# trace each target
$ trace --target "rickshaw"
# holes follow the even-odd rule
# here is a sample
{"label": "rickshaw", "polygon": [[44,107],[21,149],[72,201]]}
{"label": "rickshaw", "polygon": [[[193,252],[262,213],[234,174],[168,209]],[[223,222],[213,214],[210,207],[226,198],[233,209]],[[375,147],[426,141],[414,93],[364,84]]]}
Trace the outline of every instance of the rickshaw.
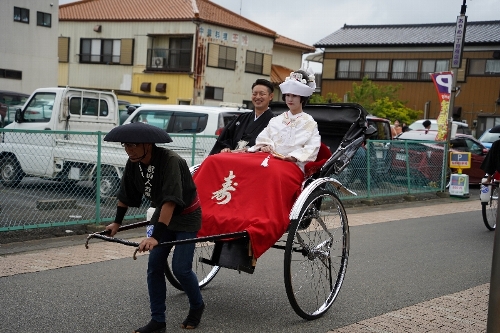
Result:
{"label": "rickshaw", "polygon": [[[318,124],[322,139],[322,146],[317,160],[306,165],[304,178],[298,195],[294,201],[291,210],[285,212],[288,216],[286,230],[271,247],[284,250],[284,283],[288,299],[294,311],[301,317],[307,320],[312,320],[321,317],[332,305],[338,295],[345,277],[349,254],[349,229],[347,217],[344,207],[339,197],[339,193],[356,195],[334,178],[345,168],[357,150],[377,130],[367,123],[367,113],[360,105],[348,103],[332,104],[332,110],[328,117],[328,122]],[[246,229],[234,231],[179,241],[165,242],[158,245],[172,248],[177,245],[196,242],[193,264],[193,271],[197,274],[200,288],[207,286],[216,276],[221,268],[233,269],[240,272],[253,273],[256,265],[256,258],[252,254],[249,233]],[[105,231],[88,235],[86,247],[90,239],[96,238],[125,245],[137,247],[138,243],[107,236]],[[170,284],[177,289],[182,291],[182,287],[171,271],[171,255],[165,266],[165,275]],[[145,226],[148,221],[121,226],[120,231]],[[199,171],[200,164],[190,168],[193,177]],[[133,254],[134,260],[138,250]]]}

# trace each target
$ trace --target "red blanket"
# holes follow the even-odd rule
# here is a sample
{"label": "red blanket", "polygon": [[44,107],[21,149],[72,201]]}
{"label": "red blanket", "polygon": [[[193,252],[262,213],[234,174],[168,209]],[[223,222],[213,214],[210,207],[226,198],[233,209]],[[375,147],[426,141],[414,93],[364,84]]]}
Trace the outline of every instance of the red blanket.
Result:
{"label": "red blanket", "polygon": [[[304,175],[298,166],[293,163],[280,160],[265,153],[221,153],[207,157],[193,176],[198,192],[202,209],[202,228],[198,233],[199,237],[215,235],[246,230],[249,234],[254,256],[258,258],[278,240],[285,232],[289,224],[289,214],[295,200],[300,193],[301,185]],[[263,162],[268,166],[262,166]]]}

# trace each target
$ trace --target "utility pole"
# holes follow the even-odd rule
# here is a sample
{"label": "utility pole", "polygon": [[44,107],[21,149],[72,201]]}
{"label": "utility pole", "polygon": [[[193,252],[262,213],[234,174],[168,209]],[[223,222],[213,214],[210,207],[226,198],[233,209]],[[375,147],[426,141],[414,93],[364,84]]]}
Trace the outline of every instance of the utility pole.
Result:
{"label": "utility pole", "polygon": [[[463,0],[463,3],[461,7],[460,16],[457,17],[454,39],[454,43],[452,55],[452,61],[451,65],[452,73],[452,82],[449,102],[447,123],[448,121],[446,140],[446,145],[444,161],[444,166],[447,167],[449,163],[449,152],[453,115],[455,98],[461,90],[457,85],[458,70],[461,66],[462,60],[463,47],[465,43],[465,36],[467,16],[465,16],[466,10],[466,0]],[[444,188],[446,181],[446,172],[443,172],[442,181],[442,188]]]}

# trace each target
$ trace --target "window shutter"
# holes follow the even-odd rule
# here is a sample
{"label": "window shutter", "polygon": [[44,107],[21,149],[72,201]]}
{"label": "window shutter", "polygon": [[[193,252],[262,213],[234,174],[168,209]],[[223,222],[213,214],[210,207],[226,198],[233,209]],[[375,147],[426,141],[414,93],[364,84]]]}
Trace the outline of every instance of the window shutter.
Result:
{"label": "window shutter", "polygon": [[121,41],[120,54],[120,64],[123,65],[133,65],[133,59],[134,43],[134,39],[122,39]]}
{"label": "window shutter", "polygon": [[214,67],[218,67],[219,51],[219,45],[210,43],[209,46],[207,64],[207,66]]}
{"label": "window shutter", "polygon": [[59,62],[61,62],[65,63],[69,62],[69,42],[70,38],[68,37],[59,37],[58,40],[58,54]]}
{"label": "window shutter", "polygon": [[336,64],[337,60],[335,59],[324,59],[323,62],[323,68],[322,79],[335,79],[336,71]]}
{"label": "window shutter", "polygon": [[270,75],[271,73],[272,60],[272,56],[268,54],[264,54],[263,65],[263,70],[262,74],[265,75]]}

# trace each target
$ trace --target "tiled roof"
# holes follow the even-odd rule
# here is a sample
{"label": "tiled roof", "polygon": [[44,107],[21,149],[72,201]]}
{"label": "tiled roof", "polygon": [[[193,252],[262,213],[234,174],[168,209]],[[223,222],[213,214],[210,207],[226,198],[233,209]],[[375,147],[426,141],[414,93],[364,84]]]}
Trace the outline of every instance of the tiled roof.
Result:
{"label": "tiled roof", "polygon": [[[314,44],[316,48],[349,46],[408,45],[436,45],[453,44],[456,24],[454,23],[422,24],[400,25],[347,25]],[[467,22],[466,28],[465,39],[465,44],[496,44],[500,43],[500,21],[481,21],[477,22]]]}
{"label": "tiled roof", "polygon": [[299,49],[301,49],[306,52],[308,53],[316,51],[314,50],[316,49],[312,46],[298,42],[296,41],[283,36],[279,35],[277,39],[275,40],[275,44],[277,44],[292,47]]}
{"label": "tiled roof", "polygon": [[284,82],[286,77],[290,75],[290,73],[294,71],[294,70],[288,68],[283,66],[273,64],[271,68],[271,72],[270,79],[271,83],[276,84],[280,84]]}
{"label": "tiled roof", "polygon": [[59,21],[191,21],[195,19],[199,19],[206,22],[250,32],[271,37],[276,37],[276,32],[242,17],[208,0],[84,0],[59,6]]}

